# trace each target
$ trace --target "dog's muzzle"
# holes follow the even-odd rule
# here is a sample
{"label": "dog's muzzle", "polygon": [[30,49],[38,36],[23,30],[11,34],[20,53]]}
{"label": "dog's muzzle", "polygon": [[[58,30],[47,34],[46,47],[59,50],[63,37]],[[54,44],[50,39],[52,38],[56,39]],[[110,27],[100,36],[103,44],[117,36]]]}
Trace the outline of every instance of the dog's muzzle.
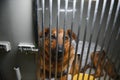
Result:
{"label": "dog's muzzle", "polygon": [[[62,45],[58,45],[57,56],[58,60],[57,58],[57,61],[61,61],[62,59],[62,55],[64,54],[63,47]],[[52,61],[55,61],[56,59],[56,49],[54,49],[52,53],[53,53],[52,56]]]}
{"label": "dog's muzzle", "polygon": [[63,53],[63,46],[62,45],[58,45],[58,58],[61,58]]}

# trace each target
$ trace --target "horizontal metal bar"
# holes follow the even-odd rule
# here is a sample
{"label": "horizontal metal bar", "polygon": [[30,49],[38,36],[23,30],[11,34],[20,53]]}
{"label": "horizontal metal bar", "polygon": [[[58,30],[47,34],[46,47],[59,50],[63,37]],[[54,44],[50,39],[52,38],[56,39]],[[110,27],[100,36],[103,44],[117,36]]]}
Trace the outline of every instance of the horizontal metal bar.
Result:
{"label": "horizontal metal bar", "polygon": [[[42,11],[42,8],[39,8],[36,10],[41,11]],[[45,10],[50,10],[47,8],[45,8]]]}
{"label": "horizontal metal bar", "polygon": [[[67,9],[67,12],[73,12],[73,9]],[[65,12],[65,9],[60,9],[60,12]],[[75,11],[77,11],[76,8]]]}

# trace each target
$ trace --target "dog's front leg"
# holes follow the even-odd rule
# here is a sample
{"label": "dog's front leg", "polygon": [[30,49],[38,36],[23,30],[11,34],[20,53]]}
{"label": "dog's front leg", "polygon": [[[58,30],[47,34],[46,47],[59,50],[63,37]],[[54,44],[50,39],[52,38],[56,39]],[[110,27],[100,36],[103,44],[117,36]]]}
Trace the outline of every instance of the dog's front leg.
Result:
{"label": "dog's front leg", "polygon": [[89,64],[88,64],[79,72],[84,73],[87,69],[93,67]]}
{"label": "dog's front leg", "polygon": [[104,75],[103,72],[102,70],[101,72],[101,65],[98,65],[97,70],[96,68],[96,73],[92,75],[96,78],[99,77],[100,77]]}
{"label": "dog's front leg", "polygon": [[36,74],[37,80],[45,80],[45,76],[41,70],[43,69],[42,66],[43,63],[42,62],[41,57],[38,57],[37,55],[37,65]]}

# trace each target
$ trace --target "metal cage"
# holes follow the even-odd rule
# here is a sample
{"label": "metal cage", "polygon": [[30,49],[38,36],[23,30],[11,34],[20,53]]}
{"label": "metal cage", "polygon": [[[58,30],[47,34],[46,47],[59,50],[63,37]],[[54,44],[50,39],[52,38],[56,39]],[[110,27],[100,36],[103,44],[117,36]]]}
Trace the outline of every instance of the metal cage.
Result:
{"label": "metal cage", "polygon": [[[38,49],[39,47],[38,58],[41,54],[41,50],[43,54],[43,63],[44,67],[42,73],[42,74],[46,75],[47,74],[49,75],[47,79],[49,80],[53,79],[52,74],[53,76],[53,72],[51,72],[51,66],[52,61],[51,59],[52,55],[51,48],[51,41],[52,29],[55,28],[56,28],[57,34],[56,32],[57,36],[58,37],[58,32],[61,27],[64,31],[63,40],[63,44],[62,49],[64,49],[65,37],[65,32],[67,29],[71,29],[71,32],[75,32],[77,35],[76,43],[75,48],[75,53],[74,62],[78,61],[76,56],[79,56],[79,61],[78,59],[79,65],[79,70],[77,74],[82,73],[81,70],[81,65],[84,61],[84,66],[89,62],[89,59],[88,59],[91,52],[95,53],[95,52],[99,50],[102,54],[103,49],[106,53],[104,56],[103,63],[101,70],[103,70],[105,65],[106,59],[110,61],[115,67],[115,69],[118,75],[120,75],[120,59],[119,61],[120,55],[119,56],[120,50],[120,0],[37,0],[36,3],[37,18],[38,28],[38,32],[42,32],[44,33],[46,26],[49,28],[49,57],[50,55],[49,62],[49,72],[46,72],[46,68],[45,67],[48,62],[45,61],[45,55],[46,57],[45,50],[46,49],[44,45],[45,43],[45,35],[46,34],[42,34],[42,39],[38,34]],[[59,75],[57,72],[57,66],[58,62],[57,61],[58,54],[57,52],[58,48],[58,44],[57,42],[56,47],[56,52],[55,57],[56,55],[54,77],[55,80],[59,80],[58,78],[58,74],[61,78],[63,74],[63,72],[62,71]],[[108,74],[107,72],[104,72],[104,75],[101,77],[93,78],[95,79],[108,80],[118,80],[118,76],[116,79],[112,78]],[[71,80],[75,77],[74,76],[72,73],[70,78],[69,79],[68,72],[70,65],[68,60],[67,75],[67,80]],[[87,72],[83,72],[82,80],[83,79],[84,80],[84,77],[86,73],[90,75],[92,72],[92,68],[90,68]],[[96,62],[98,68],[98,64],[102,61],[101,60],[102,55],[100,54],[98,61]],[[75,63],[73,66],[73,71],[74,73],[74,68],[76,68]],[[70,47],[72,42],[72,41],[70,37]],[[86,51],[86,58],[84,55]],[[55,40],[58,42],[58,38]],[[85,58],[83,62],[83,57],[85,57]],[[96,69],[94,69],[94,72],[96,72]],[[42,77],[40,77],[36,79],[40,79]],[[79,75],[78,77],[77,75],[77,80],[78,80]],[[90,77],[86,78],[89,80]],[[36,67],[40,67],[42,66],[38,66]],[[64,55],[63,53],[62,58]],[[69,54],[68,57],[70,57]],[[93,59],[95,57],[94,55]],[[39,72],[41,72],[40,69]],[[46,78],[47,77],[43,78],[46,79]],[[41,48],[42,45],[42,50]],[[70,54],[70,49],[69,52]]]}

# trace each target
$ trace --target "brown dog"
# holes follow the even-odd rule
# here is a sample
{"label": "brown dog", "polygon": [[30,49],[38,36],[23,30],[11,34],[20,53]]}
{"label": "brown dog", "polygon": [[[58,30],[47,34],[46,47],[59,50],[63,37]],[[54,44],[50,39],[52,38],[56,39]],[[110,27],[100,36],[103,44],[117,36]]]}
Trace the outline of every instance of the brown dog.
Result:
{"label": "brown dog", "polygon": [[[103,70],[105,70],[105,71],[111,78],[116,79],[118,77],[117,72],[115,71],[115,66],[112,64],[112,62],[107,58],[105,59],[105,55],[106,54],[105,51],[102,51],[102,53],[100,53],[100,51],[96,51],[95,54],[93,53],[91,54],[91,59],[95,69],[96,68],[96,73],[94,74],[95,77],[99,77],[105,75],[103,74]],[[100,63],[98,63],[99,56],[100,57],[100,61],[99,61]],[[100,54],[101,54],[101,57],[100,57]],[[98,64],[98,67],[97,67]],[[105,65],[103,66],[103,65]],[[105,62],[104,61],[105,61]],[[103,68],[103,69],[102,68]],[[101,69],[102,69],[102,70]]]}
{"label": "brown dog", "polygon": [[[70,57],[68,57],[69,53],[70,40],[70,36],[73,36],[71,38],[73,39],[71,40],[76,40],[76,36],[75,33],[71,33],[71,30],[67,30],[65,33],[64,49],[62,49],[63,47],[63,39],[64,31],[63,29],[59,29],[58,32],[58,39],[57,37],[57,33],[56,29],[52,29],[51,34],[49,37],[49,28],[47,28],[44,30],[45,38],[44,48],[45,50],[45,69],[46,75],[43,74],[44,64],[43,55],[44,55],[42,51],[42,47],[41,43],[42,44],[40,40],[39,44],[40,48],[39,46],[40,53],[37,65],[37,78],[38,80],[40,79],[44,80],[43,79],[49,78],[49,64],[50,60],[49,62],[50,57],[49,46],[50,41],[49,40],[49,39],[51,35],[51,74],[52,76],[50,77],[54,78],[55,76],[55,71],[56,55],[56,50],[57,38],[58,40],[58,58],[57,63],[58,61],[57,68],[57,74],[59,75],[62,71],[63,72],[63,76],[62,76],[61,80],[66,80],[66,76],[65,72],[67,69],[68,65],[68,61],[69,59],[69,64],[72,65],[73,63],[74,58],[75,54],[75,50],[73,46],[74,45],[71,45],[70,50]],[[75,67],[76,65],[76,68],[74,72],[75,73],[73,74],[78,73],[78,66],[76,63]],[[42,31],[39,35],[40,38],[43,38],[43,34]],[[62,66],[62,54],[64,54],[63,61],[63,69]],[[69,73],[72,73],[73,68],[71,67],[69,71]],[[59,80],[60,78],[60,76],[58,76],[58,78]]]}

